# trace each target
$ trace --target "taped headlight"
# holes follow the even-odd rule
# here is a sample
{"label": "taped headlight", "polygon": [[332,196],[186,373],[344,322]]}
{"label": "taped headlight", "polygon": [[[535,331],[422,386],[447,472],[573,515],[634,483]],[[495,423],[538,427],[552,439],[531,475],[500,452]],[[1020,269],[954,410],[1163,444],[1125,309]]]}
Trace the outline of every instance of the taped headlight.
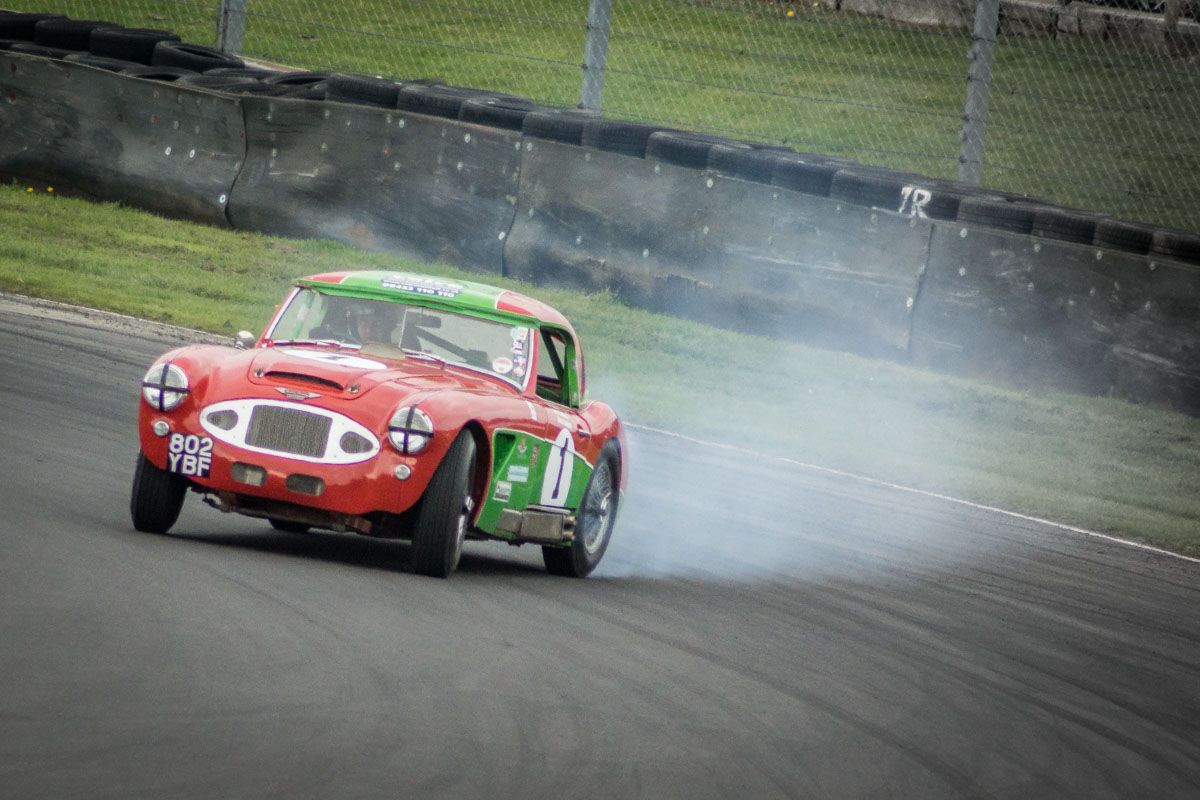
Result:
{"label": "taped headlight", "polygon": [[188,380],[186,374],[176,365],[168,362],[154,365],[146,374],[142,383],[142,396],[147,404],[160,411],[169,411],[179,406],[188,394]]}
{"label": "taped headlight", "polygon": [[415,454],[424,450],[431,440],[434,432],[433,423],[426,413],[414,407],[402,407],[396,411],[389,422],[388,431],[389,440],[396,449],[405,454]]}
{"label": "taped headlight", "polygon": [[225,431],[231,431],[237,425],[239,418],[236,412],[230,409],[219,409],[208,413],[206,418],[209,423]]}
{"label": "taped headlight", "polygon": [[375,446],[373,442],[358,434],[352,431],[348,431],[339,438],[339,446],[344,453],[351,454],[358,454],[371,452]]}

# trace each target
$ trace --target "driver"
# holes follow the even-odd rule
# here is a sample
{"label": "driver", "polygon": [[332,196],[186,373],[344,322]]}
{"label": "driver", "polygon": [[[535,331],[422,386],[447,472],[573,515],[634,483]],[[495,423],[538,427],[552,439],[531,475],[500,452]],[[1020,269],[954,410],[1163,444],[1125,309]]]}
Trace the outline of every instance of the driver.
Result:
{"label": "driver", "polygon": [[383,304],[367,301],[338,300],[331,303],[322,324],[313,329],[311,336],[326,339],[332,339],[349,344],[360,345],[370,342],[390,343],[389,337],[395,326],[393,311]]}
{"label": "driver", "polygon": [[395,320],[391,310],[380,303],[355,303],[346,310],[350,334],[361,344],[373,343],[392,344],[390,336],[395,326]]}

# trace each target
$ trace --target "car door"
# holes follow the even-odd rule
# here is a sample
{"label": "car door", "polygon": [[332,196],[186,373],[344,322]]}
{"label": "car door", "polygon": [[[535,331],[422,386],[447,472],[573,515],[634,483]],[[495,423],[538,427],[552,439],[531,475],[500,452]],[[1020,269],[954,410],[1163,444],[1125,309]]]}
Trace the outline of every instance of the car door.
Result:
{"label": "car door", "polygon": [[537,354],[536,393],[544,426],[544,437],[548,447],[540,466],[541,487],[536,503],[543,506],[576,508],[592,468],[584,454],[588,451],[592,433],[579,409],[581,397],[581,368],[578,349],[569,331],[545,326],[540,329]]}

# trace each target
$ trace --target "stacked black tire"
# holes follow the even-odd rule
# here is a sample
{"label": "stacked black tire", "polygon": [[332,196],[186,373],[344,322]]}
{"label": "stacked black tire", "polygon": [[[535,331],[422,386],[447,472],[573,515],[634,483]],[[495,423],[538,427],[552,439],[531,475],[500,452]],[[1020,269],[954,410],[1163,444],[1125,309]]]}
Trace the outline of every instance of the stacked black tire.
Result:
{"label": "stacked black tire", "polygon": [[1072,243],[1200,263],[1200,236],[1057,206],[1034,199],[780,147],[637,122],[606,119],[580,109],[539,106],[529,98],[446,84],[436,80],[393,80],[385,77],[324,72],[279,72],[246,65],[242,59],[202,45],[183,42],[168,30],[125,27],[98,20],[77,20],[58,14],[0,12],[0,50],[61,60],[139,78],[174,82],[204,90],[372,106],[456,120],[522,133],[525,137],[556,141],[708,172],[731,179],[753,182],[869,208]]}

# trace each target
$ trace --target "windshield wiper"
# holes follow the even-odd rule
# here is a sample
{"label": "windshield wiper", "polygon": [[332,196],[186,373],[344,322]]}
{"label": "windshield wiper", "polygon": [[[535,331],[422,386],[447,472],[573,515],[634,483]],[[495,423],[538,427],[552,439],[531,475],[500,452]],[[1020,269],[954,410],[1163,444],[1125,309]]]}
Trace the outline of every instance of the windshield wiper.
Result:
{"label": "windshield wiper", "polygon": [[406,348],[402,348],[405,355],[420,359],[427,360],[440,364],[444,368],[448,363],[446,359],[434,354],[418,350]]}
{"label": "windshield wiper", "polygon": [[362,346],[359,344],[348,343],[332,339],[289,339],[287,340],[274,340],[271,344],[275,346],[290,345],[294,346],[298,345],[343,348],[359,350]]}

